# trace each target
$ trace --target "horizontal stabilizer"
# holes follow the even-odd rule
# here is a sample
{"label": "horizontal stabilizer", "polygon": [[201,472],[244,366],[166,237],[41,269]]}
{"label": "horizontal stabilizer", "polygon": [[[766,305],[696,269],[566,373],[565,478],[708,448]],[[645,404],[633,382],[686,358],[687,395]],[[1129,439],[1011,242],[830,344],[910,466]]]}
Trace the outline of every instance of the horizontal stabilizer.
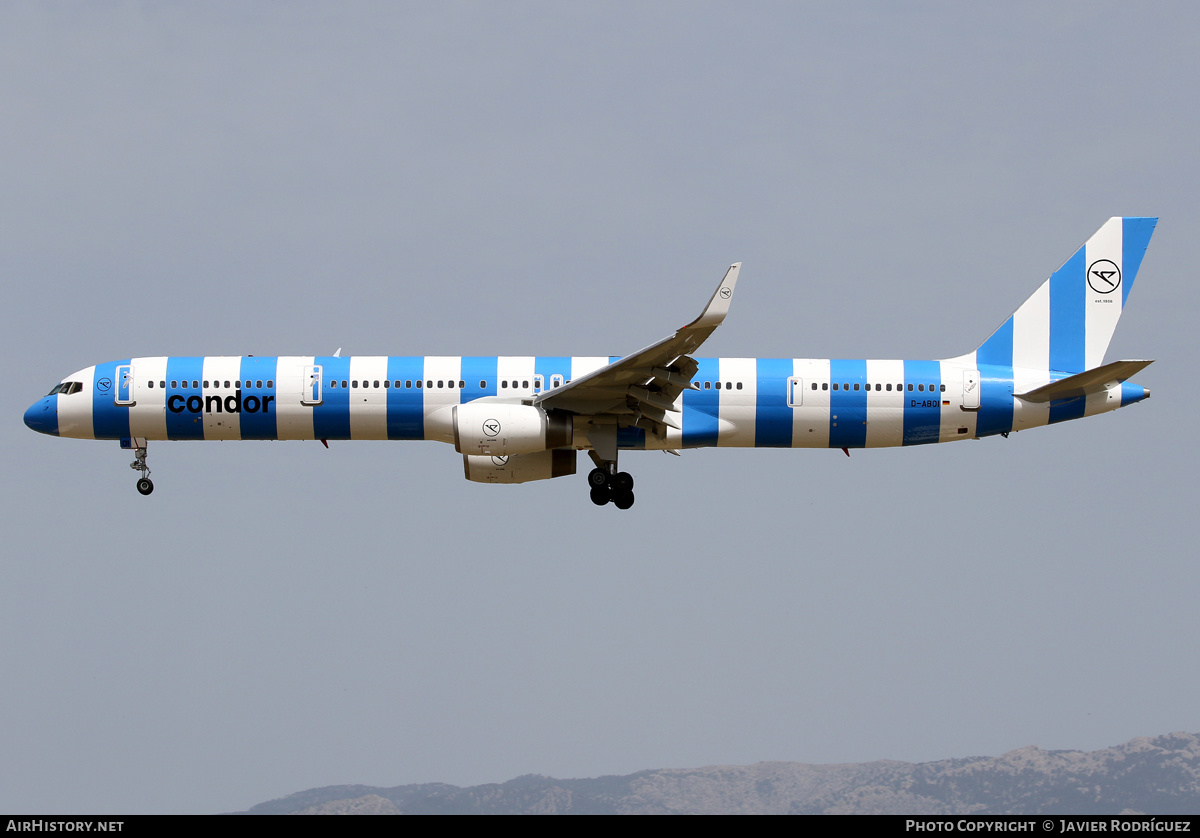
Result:
{"label": "horizontal stabilizer", "polygon": [[1126,360],[1114,362],[1058,380],[1018,395],[1023,400],[1033,402],[1046,402],[1083,396],[1104,391],[1115,384],[1123,382],[1151,364],[1152,360]]}

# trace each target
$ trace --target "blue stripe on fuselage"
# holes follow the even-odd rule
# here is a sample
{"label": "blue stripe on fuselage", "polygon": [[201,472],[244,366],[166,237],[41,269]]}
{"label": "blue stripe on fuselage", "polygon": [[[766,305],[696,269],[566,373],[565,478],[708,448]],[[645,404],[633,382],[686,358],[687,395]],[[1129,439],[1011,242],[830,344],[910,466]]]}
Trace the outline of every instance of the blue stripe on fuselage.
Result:
{"label": "blue stripe on fuselage", "polygon": [[[313,407],[314,439],[350,439],[350,392],[347,388],[350,368],[350,359],[346,357],[316,357],[313,364],[322,366],[322,403]],[[336,388],[329,385],[332,380],[338,381]]]}
{"label": "blue stripe on fuselage", "polygon": [[[715,390],[693,389],[689,388],[684,390],[682,424],[682,444],[684,448],[716,446],[718,439],[719,392]],[[703,387],[706,382],[718,381],[719,377],[719,363],[717,358],[697,358],[698,369],[692,380]]]}
{"label": "blue stripe on fuselage", "polygon": [[129,359],[95,365],[93,397],[93,435],[99,439],[120,439],[130,437],[128,407],[116,405],[114,401],[117,384],[116,377],[116,366],[130,364]]}
{"label": "blue stripe on fuselage", "polygon": [[277,378],[277,359],[269,357],[242,357],[240,371],[242,381],[240,429],[242,439],[277,439],[277,425],[276,418],[278,405],[275,386]]}
{"label": "blue stripe on fuselage", "polygon": [[789,380],[793,373],[793,361],[789,359],[758,359],[756,365],[756,378],[755,447],[791,447],[793,443],[792,435],[793,425],[793,409],[788,406],[788,392]]}
{"label": "blue stripe on fuselage", "polygon": [[424,438],[423,389],[416,388],[416,382],[424,377],[424,358],[419,356],[405,356],[387,358],[387,374],[393,385],[386,395],[387,403],[387,429],[388,439],[403,440],[418,440]]}
{"label": "blue stripe on fuselage", "polygon": [[[203,357],[168,357],[166,368],[166,416],[167,438],[179,440],[198,440],[204,438],[204,420],[203,397],[205,393],[203,385]],[[199,397],[201,401],[201,409],[197,412],[187,407],[187,398]],[[176,412],[170,409],[172,398],[177,396],[183,399],[182,403],[176,398],[174,403],[178,406],[182,404],[184,410]],[[195,381],[201,384],[200,389],[193,389],[190,384]],[[186,381],[187,388],[178,386]]]}
{"label": "blue stripe on fuselage", "polygon": [[563,383],[570,381],[572,374],[572,361],[570,357],[556,356],[540,356],[535,358],[534,369],[534,375],[539,374],[543,376],[543,390],[551,390],[551,377],[555,375],[561,376]]}
{"label": "blue stripe on fuselage", "polygon": [[907,445],[939,442],[940,433],[941,392],[940,363],[936,361],[904,361],[905,387],[903,409],[903,444]]}
{"label": "blue stripe on fuselage", "polygon": [[[867,396],[865,390],[867,365],[865,360],[834,359],[830,361],[830,425],[829,448],[863,448],[866,442]],[[832,390],[835,383],[839,389]]]}
{"label": "blue stripe on fuselage", "polygon": [[[1086,409],[1086,397],[1080,396],[1071,398],[1051,401],[1049,408],[1048,425],[1060,422],[1083,417]],[[1069,377],[1067,373],[1052,371],[1050,377],[1053,382]]]}
{"label": "blue stripe on fuselage", "polygon": [[1013,375],[1012,368],[1007,366],[994,366],[981,364],[979,368],[981,387],[980,407],[977,413],[976,435],[980,437],[1002,433],[1007,433],[1012,430],[1014,410],[1013,405]]}
{"label": "blue stripe on fuselage", "polygon": [[498,360],[496,356],[484,356],[461,357],[461,379],[466,382],[460,393],[460,402],[464,403],[484,396],[495,395],[497,390]]}
{"label": "blue stripe on fuselage", "polygon": [[1048,424],[1052,424],[1060,422],[1083,417],[1086,409],[1086,397],[1081,396],[1068,399],[1050,401]]}

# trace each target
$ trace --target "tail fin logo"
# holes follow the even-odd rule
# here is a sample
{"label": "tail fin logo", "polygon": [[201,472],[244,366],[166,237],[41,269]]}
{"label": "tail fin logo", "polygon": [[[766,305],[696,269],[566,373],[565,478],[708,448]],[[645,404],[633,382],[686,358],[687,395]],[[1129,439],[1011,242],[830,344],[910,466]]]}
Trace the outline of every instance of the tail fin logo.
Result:
{"label": "tail fin logo", "polygon": [[1113,261],[1106,259],[1101,259],[1092,263],[1087,272],[1087,281],[1092,290],[1100,294],[1109,294],[1119,288],[1121,280],[1120,268]]}

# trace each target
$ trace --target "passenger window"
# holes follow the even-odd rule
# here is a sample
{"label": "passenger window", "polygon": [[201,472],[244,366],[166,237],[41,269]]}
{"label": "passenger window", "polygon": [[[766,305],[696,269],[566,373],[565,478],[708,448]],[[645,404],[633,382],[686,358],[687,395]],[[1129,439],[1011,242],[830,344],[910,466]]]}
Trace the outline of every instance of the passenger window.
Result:
{"label": "passenger window", "polygon": [[828,382],[823,382],[821,386],[822,391],[826,391],[830,388]]}
{"label": "passenger window", "polygon": [[940,390],[941,392],[945,392],[946,388],[946,385],[945,384],[941,384],[940,386]]}
{"label": "passenger window", "polygon": [[911,392],[913,391],[914,387],[911,383],[907,385],[907,389],[910,393]]}
{"label": "passenger window", "polygon": [[812,382],[811,387],[811,389],[815,391],[818,389],[818,385],[816,382]]}
{"label": "passenger window", "polygon": [[736,388],[737,389],[739,390],[743,389],[743,384],[742,382],[738,382]]}
{"label": "passenger window", "polygon": [[460,389],[465,388],[465,381],[459,380],[458,385]]}
{"label": "passenger window", "polygon": [[502,389],[507,389],[508,387],[509,382],[506,380],[502,380],[501,385]]}
{"label": "passenger window", "polygon": [[331,380],[330,383],[330,388],[332,389],[336,389],[338,384],[337,380]]}
{"label": "passenger window", "polygon": [[711,382],[705,380],[704,385],[704,389],[709,390],[707,389],[711,389]]}
{"label": "passenger window", "polygon": [[487,388],[487,381],[485,380],[480,380],[479,387],[482,390]]}
{"label": "passenger window", "polygon": [[358,380],[352,380],[351,383],[351,387],[353,388],[357,388],[358,386]]}
{"label": "passenger window", "polygon": [[152,380],[151,380],[147,382],[149,388],[152,389],[154,388],[154,384]]}
{"label": "passenger window", "polygon": [[421,380],[417,380],[416,383],[416,387],[417,389],[421,389],[423,385],[423,381]]}
{"label": "passenger window", "polygon": [[273,388],[273,380],[267,380],[267,381],[266,385],[268,389]]}
{"label": "passenger window", "polygon": [[919,392],[924,392],[924,384],[919,384],[918,383],[917,388]]}
{"label": "passenger window", "polygon": [[854,391],[859,391],[860,387],[859,383],[855,383],[853,387]]}
{"label": "passenger window", "polygon": [[347,380],[341,380],[341,387],[342,389],[346,389],[348,384]]}
{"label": "passenger window", "polygon": [[831,388],[835,391],[838,391],[839,387],[837,383],[833,383]]}
{"label": "passenger window", "polygon": [[892,386],[889,382],[886,386],[886,391],[890,392],[891,390],[892,392]]}

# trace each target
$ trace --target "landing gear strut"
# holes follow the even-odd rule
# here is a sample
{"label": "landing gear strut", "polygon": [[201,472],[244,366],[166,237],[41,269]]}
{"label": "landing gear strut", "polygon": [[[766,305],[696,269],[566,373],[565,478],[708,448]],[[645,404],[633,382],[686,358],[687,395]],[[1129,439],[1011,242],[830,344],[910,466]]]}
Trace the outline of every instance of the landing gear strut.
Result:
{"label": "landing gear strut", "polygon": [[633,478],[629,473],[617,471],[617,463],[613,461],[605,461],[596,456],[594,452],[590,452],[598,466],[588,473],[588,481],[590,488],[590,497],[593,503],[599,506],[605,505],[611,501],[617,508],[622,510],[630,508],[634,504]]}
{"label": "landing gear strut", "polygon": [[130,465],[131,468],[141,473],[141,475],[136,484],[138,492],[143,495],[148,495],[152,493],[154,487],[152,482],[149,478],[150,470],[146,462],[147,452],[147,447],[144,443],[143,445],[135,448],[135,459]]}

